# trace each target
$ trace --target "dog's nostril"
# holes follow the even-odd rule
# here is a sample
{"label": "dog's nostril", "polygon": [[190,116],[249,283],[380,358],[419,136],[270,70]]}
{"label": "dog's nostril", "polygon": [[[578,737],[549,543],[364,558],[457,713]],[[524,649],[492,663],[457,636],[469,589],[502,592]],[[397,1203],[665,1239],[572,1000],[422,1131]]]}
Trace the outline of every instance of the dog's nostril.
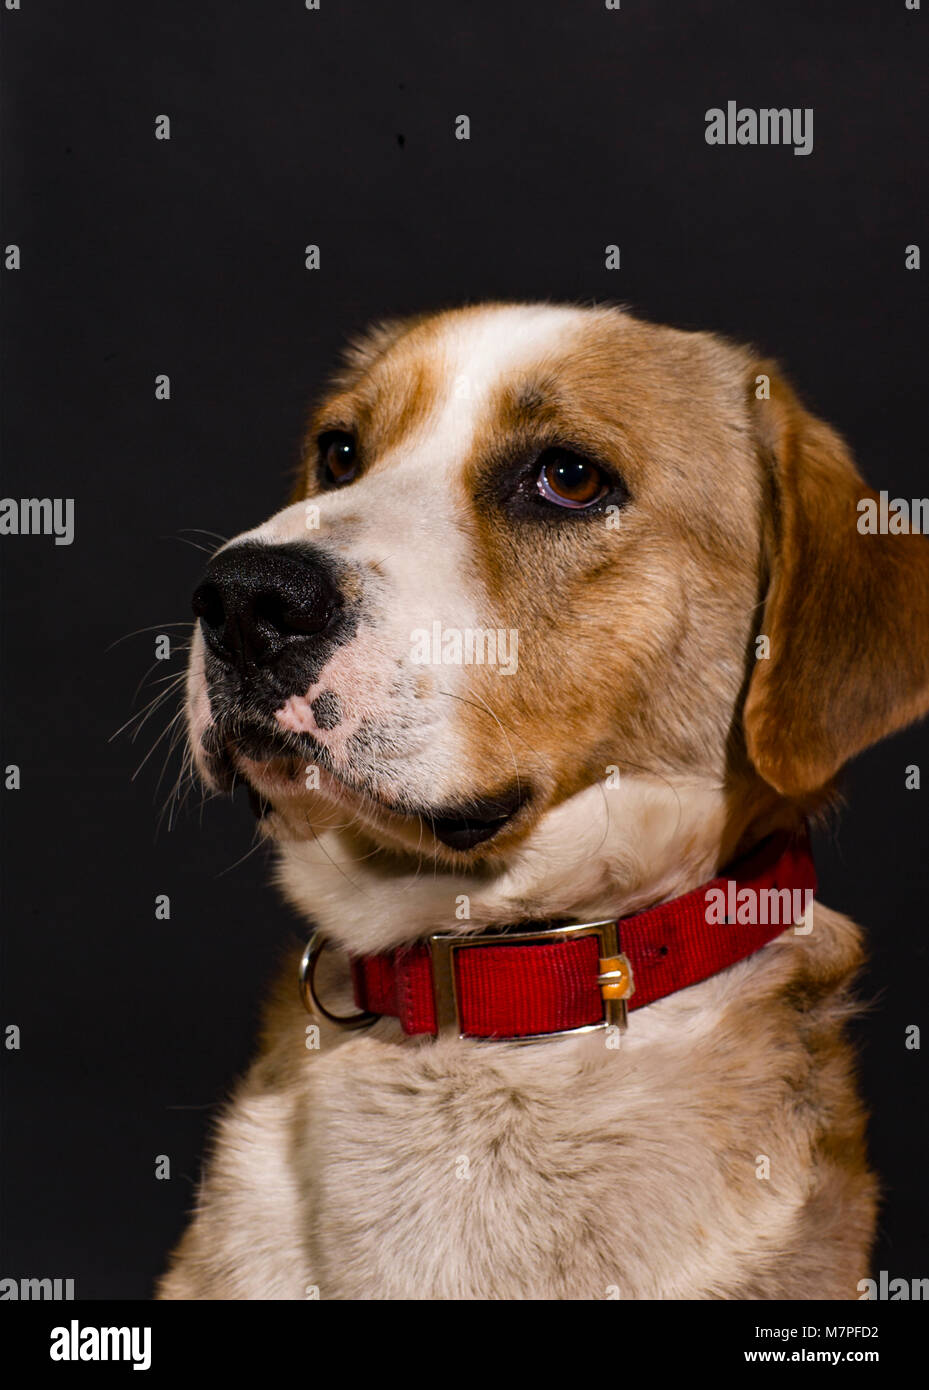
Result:
{"label": "dog's nostril", "polygon": [[217,586],[209,582],[205,582],[199,586],[192,596],[192,608],[195,616],[204,621],[209,627],[218,628],[225,622],[225,611],[221,594]]}
{"label": "dog's nostril", "polygon": [[333,611],[333,604],[309,601],[305,604],[292,601],[284,594],[272,591],[258,593],[254,598],[253,609],[256,618],[283,635],[311,635],[322,631],[330,622]]}
{"label": "dog's nostril", "polygon": [[285,615],[286,604],[281,595],[273,592],[265,592],[256,594],[253,603],[254,613],[256,618],[263,621],[279,631],[287,630],[286,613]]}

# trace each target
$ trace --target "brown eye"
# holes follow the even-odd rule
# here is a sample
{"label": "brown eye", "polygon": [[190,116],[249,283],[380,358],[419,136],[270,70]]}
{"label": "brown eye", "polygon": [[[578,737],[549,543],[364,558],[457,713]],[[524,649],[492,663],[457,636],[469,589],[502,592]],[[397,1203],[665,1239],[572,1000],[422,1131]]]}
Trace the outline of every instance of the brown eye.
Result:
{"label": "brown eye", "polygon": [[594,464],[582,457],[562,450],[551,450],[542,456],[536,486],[543,498],[559,506],[578,509],[588,507],[601,498],[607,490],[606,480],[602,471]]}
{"label": "brown eye", "polygon": [[357,465],[355,442],[350,433],[339,431],[329,431],[319,437],[320,464],[323,483],[332,486],[342,486],[352,481],[356,475]]}

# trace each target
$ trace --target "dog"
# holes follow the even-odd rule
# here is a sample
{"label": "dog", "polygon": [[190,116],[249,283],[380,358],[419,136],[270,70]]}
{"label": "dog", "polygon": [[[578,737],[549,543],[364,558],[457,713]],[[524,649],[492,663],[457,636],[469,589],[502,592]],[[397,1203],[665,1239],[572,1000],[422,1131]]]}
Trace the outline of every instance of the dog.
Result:
{"label": "dog", "polygon": [[[186,700],[191,746],[200,776],[215,791],[245,781],[276,858],[278,886],[315,935],[305,956],[289,962],[267,1010],[260,1054],[222,1115],[192,1220],[156,1292],[161,1299],[855,1299],[868,1267],[878,1199],[845,1023],[858,1006],[851,988],[863,956],[859,928],[813,898],[806,823],[829,809],[844,762],[929,709],[929,544],[920,534],[863,534],[860,504],[874,500],[838,434],[806,409],[776,363],[718,336],[654,325],[617,306],[488,303],[377,324],[348,347],[341,367],[310,416],[296,487],[285,509],[218,550],[196,592]],[[757,915],[764,893],[784,914]]]}

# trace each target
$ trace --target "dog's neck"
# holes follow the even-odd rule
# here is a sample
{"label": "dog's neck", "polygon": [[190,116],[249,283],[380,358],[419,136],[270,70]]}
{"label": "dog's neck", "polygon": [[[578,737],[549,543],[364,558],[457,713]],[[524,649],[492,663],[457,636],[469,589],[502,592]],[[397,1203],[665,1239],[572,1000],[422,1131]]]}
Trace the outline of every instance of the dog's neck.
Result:
{"label": "dog's neck", "polygon": [[410,863],[338,832],[328,832],[313,840],[281,841],[277,878],[288,900],[332,942],[354,953],[376,952],[421,939],[440,929],[466,933],[513,923],[555,918],[585,920],[624,916],[683,894],[712,878],[719,868],[775,829],[795,825],[799,815],[787,805],[743,789],[739,795],[703,781],[669,778],[628,777],[619,793],[592,786],[549,812],[502,867],[465,873],[430,862]]}

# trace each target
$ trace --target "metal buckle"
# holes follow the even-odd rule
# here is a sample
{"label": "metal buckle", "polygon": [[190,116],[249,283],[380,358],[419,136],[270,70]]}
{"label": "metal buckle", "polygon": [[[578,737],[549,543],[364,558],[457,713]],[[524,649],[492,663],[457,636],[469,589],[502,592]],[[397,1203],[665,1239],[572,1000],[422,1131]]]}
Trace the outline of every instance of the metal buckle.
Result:
{"label": "metal buckle", "polygon": [[615,972],[602,966],[618,958],[623,964],[629,984],[627,996],[619,999],[604,996],[604,1016],[601,1021],[575,1028],[529,1035],[498,1035],[486,1040],[526,1043],[582,1034],[614,1027],[624,1031],[627,1025],[627,998],[633,988],[630,963],[620,953],[616,919],[550,928],[534,932],[485,933],[468,936],[439,932],[429,937],[437,1030],[439,1038],[461,1038],[470,1036],[462,1033],[455,979],[454,954],[458,950],[491,945],[503,945],[558,939],[567,940],[595,934],[600,942],[601,973],[597,976],[601,988],[613,983]]}
{"label": "metal buckle", "polygon": [[310,1013],[320,1016],[344,1028],[353,1029],[367,1026],[377,1021],[381,1015],[364,1011],[348,1016],[334,1015],[323,1006],[316,995],[314,985],[316,966],[319,958],[328,943],[320,931],[316,931],[310,939],[301,959],[299,971],[299,982],[304,1005]]}

